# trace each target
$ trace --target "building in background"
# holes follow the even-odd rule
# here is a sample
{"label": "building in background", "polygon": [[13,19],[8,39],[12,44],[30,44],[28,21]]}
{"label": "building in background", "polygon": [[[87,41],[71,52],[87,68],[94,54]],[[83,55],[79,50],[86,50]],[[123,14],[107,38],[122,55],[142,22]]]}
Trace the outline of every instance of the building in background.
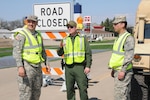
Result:
{"label": "building in background", "polygon": [[0,29],[0,38],[7,39],[7,38],[11,38],[11,31],[6,29]]}

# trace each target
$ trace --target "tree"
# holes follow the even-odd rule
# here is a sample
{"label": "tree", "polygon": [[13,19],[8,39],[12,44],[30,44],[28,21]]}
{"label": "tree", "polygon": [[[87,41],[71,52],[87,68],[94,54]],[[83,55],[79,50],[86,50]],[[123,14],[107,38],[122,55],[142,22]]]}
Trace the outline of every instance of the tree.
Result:
{"label": "tree", "polygon": [[[111,19],[107,18],[106,19],[105,21],[101,21],[101,24],[100,25],[105,27],[105,31],[109,31],[110,32],[114,32],[114,33],[115,35],[115,36],[119,35],[115,32],[114,31],[113,27],[113,23],[112,23],[114,19],[115,18]],[[133,26],[129,26],[131,27],[127,27],[128,32],[133,33]]]}
{"label": "tree", "polygon": [[10,30],[12,30],[23,26],[23,25],[22,21],[18,20],[13,21],[9,22],[10,26]]}
{"label": "tree", "polygon": [[101,25],[102,26],[106,27],[105,28],[105,31],[114,32],[112,21],[114,21],[108,18],[105,18],[107,19],[103,22],[102,20]]}
{"label": "tree", "polygon": [[11,30],[21,27],[23,27],[23,19],[21,20],[7,21],[4,20],[0,18],[0,28]]}
{"label": "tree", "polygon": [[104,26],[104,22],[102,20],[100,25],[103,26]]}

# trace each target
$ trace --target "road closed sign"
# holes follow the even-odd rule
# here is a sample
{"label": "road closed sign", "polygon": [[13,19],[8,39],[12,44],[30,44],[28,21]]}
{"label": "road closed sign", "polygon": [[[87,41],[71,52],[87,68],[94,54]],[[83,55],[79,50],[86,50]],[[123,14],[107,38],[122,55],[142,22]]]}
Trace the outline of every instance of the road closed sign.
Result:
{"label": "road closed sign", "polygon": [[67,29],[65,25],[70,21],[71,17],[71,3],[51,3],[47,4],[35,4],[34,7],[34,15],[38,16],[38,24],[37,29],[40,30],[65,30]]}

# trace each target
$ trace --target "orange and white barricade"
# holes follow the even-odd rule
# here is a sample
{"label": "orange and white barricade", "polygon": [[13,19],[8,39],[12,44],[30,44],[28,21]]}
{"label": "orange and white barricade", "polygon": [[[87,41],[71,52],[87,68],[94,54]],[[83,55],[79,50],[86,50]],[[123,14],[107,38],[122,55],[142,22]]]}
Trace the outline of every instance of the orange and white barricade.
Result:
{"label": "orange and white barricade", "polygon": [[53,49],[47,49],[45,50],[48,57],[54,57],[59,58],[63,58],[63,56],[59,56],[57,55],[57,51]]}
{"label": "orange and white barricade", "polygon": [[50,72],[46,70],[46,67],[43,67],[42,70],[43,74],[48,75],[55,75],[62,76],[60,75],[64,74],[64,70],[62,70],[62,69],[58,67],[54,67],[50,68]]}
{"label": "orange and white barricade", "polygon": [[63,73],[64,75],[64,70],[62,70],[62,69],[58,67],[54,67],[50,68],[50,71],[47,70],[46,67],[42,67],[43,79],[43,87],[47,87],[45,86],[53,84],[53,82],[51,78],[50,79],[50,75],[57,75],[63,78],[64,79]]}
{"label": "orange and white barricade", "polygon": [[[64,81],[65,79],[64,74],[64,70],[60,67],[52,67],[50,68],[50,72],[47,71],[46,67],[44,67],[42,68],[43,76],[43,87],[47,87],[45,86],[53,84],[53,82],[51,78],[50,79],[50,75],[55,75],[60,76]],[[57,54],[57,50],[53,49],[46,49],[45,51],[48,57],[55,58],[53,57],[58,58],[63,58],[63,56],[58,56]]]}
{"label": "orange and white barricade", "polygon": [[45,87],[49,85],[53,84],[53,82],[50,76],[50,71],[47,70],[46,67],[42,67],[43,78],[43,82],[42,86]]}
{"label": "orange and white barricade", "polygon": [[45,39],[61,39],[65,38],[68,34],[67,32],[42,32],[42,34],[41,34],[44,40]]}
{"label": "orange and white barricade", "polygon": [[[60,91],[62,91],[66,90],[65,81],[64,69],[63,69],[60,67],[51,67],[50,70],[51,68],[50,72],[47,72],[45,68],[42,68],[43,75],[46,76],[45,79],[42,80],[44,81],[43,84],[45,81],[45,84],[49,83],[48,84],[50,83],[46,81],[48,80],[48,81],[52,82],[51,78],[50,77],[50,75],[57,75],[61,77],[64,81]],[[67,32],[49,32],[43,31],[42,34],[41,33],[43,39],[53,39],[51,40],[62,39],[64,38],[69,35],[68,34]],[[65,58],[63,56],[59,56],[57,55],[57,51],[53,49],[46,49],[45,52],[46,50],[47,57],[56,58],[63,58],[61,59]],[[46,79],[47,78],[48,78],[50,79]]]}

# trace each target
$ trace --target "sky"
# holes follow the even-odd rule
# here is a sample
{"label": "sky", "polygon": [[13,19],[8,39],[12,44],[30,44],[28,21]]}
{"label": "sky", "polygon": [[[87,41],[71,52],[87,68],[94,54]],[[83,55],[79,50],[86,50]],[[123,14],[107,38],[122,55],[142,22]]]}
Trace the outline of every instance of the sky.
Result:
{"label": "sky", "polygon": [[127,19],[129,25],[134,25],[135,23],[135,16],[137,8],[141,0],[1,0],[0,7],[0,19],[6,20],[9,21],[18,20],[16,19],[21,19],[26,16],[33,14],[33,5],[36,4],[56,3],[71,2],[75,1],[76,4],[77,2],[82,5],[82,11],[81,15],[84,16],[91,16],[92,20],[92,23],[97,23],[99,24],[107,18],[112,19],[115,17],[113,16],[124,15],[128,18]]}

